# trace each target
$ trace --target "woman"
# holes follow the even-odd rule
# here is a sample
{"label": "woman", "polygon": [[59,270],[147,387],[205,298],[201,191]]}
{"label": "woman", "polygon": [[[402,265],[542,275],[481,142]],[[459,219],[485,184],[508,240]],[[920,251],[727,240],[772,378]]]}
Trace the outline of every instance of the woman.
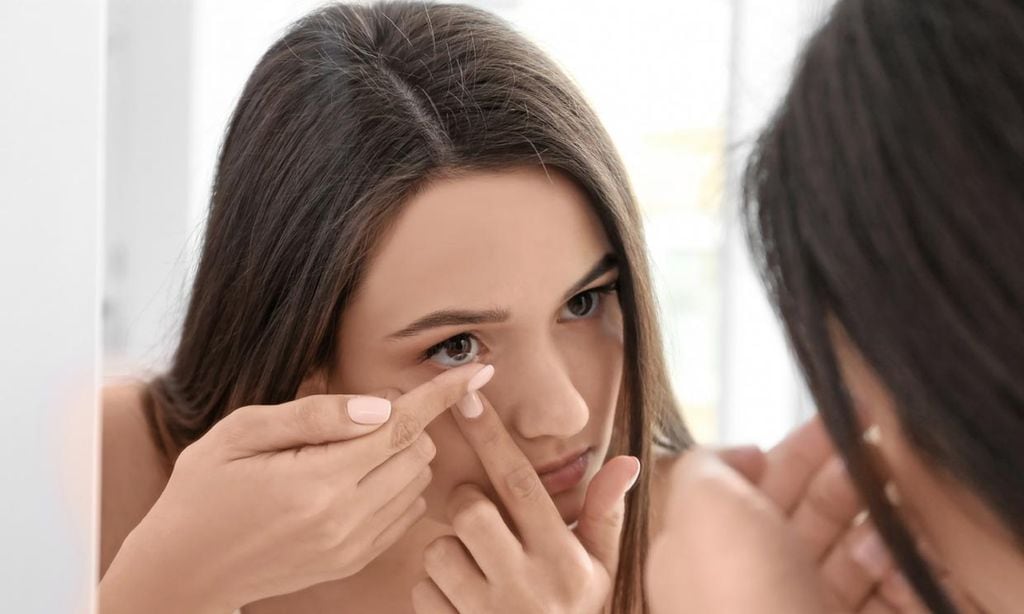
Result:
{"label": "woman", "polygon": [[[297,396],[359,394],[369,413],[391,392],[393,419],[419,409],[403,399],[446,369],[471,363],[493,364],[496,374],[484,390],[555,503],[562,529],[580,515],[587,489],[606,457],[627,455],[648,465],[655,438],[674,451],[690,443],[668,388],[637,211],[622,165],[599,122],[569,80],[540,52],[492,16],[468,7],[398,3],[372,6],[330,6],[303,19],[265,54],[242,92],[221,151],[206,237],[178,349],[169,371],[142,390],[120,390],[107,400],[108,430],[136,423],[141,405],[159,447],[142,445],[137,434],[108,432],[104,461],[103,567],[140,520],[136,551],[165,550],[165,559],[180,555],[158,536],[183,526],[188,504],[214,496],[186,478],[217,474],[201,454],[208,431],[223,447],[248,431],[224,419],[234,408],[297,404]],[[230,608],[304,588],[331,575],[338,581],[245,607],[245,612],[320,611],[342,602],[353,611],[408,611],[411,588],[421,579],[426,545],[449,532],[447,504],[458,484],[472,483],[497,500],[483,466],[449,414],[434,421],[406,452],[408,469],[378,494],[382,510],[390,497],[411,506],[422,493],[426,505],[391,519],[410,529],[308,576],[250,586],[236,578],[261,578],[262,557],[283,557],[294,537],[275,545],[273,530],[253,530],[265,543],[240,549],[231,569],[204,570],[195,592],[219,608]],[[615,587],[615,611],[634,611],[641,601],[639,573],[645,542],[650,473],[641,475],[627,504]],[[243,541],[239,518],[212,519],[205,554],[179,553],[192,569],[224,543],[224,533]],[[613,488],[624,490],[637,471],[636,460],[622,459]],[[368,468],[352,481],[373,482],[375,463],[353,455],[338,465]],[[344,518],[357,490],[339,493],[332,513]],[[472,372],[445,384],[464,394]],[[304,416],[321,438],[329,429]],[[335,527],[340,536],[369,529]],[[353,423],[342,435],[366,432]],[[137,464],[140,453],[151,459],[149,467]],[[135,566],[113,562],[118,573]]]}
{"label": "woman", "polygon": [[[676,453],[690,444],[667,384],[636,204],[614,147],[582,97],[551,61],[500,21],[481,11],[461,6],[391,3],[371,6],[330,6],[299,21],[260,61],[240,97],[221,152],[203,250],[179,345],[169,372],[143,387],[109,391],[105,411],[101,601],[106,611],[227,611],[244,605],[246,613],[338,611],[372,612],[595,611],[638,612],[643,606],[641,573],[655,470],[654,451]],[[793,471],[769,454],[766,491],[820,469],[817,465]],[[443,412],[458,400],[462,412]]]}
{"label": "woman", "polygon": [[[878,528],[929,611],[1019,612],[1024,601],[1024,370],[1024,243],[1024,69],[1024,5],[1006,0],[904,2],[843,0],[808,46],[788,96],[758,145],[748,173],[750,234],[766,280],[831,435],[845,459]],[[770,504],[712,459],[696,455],[678,466],[673,520],[650,562],[651,588],[658,612],[678,611],[682,600],[757,611],[818,612],[824,608],[805,563],[790,556],[793,539]],[[743,562],[704,557],[704,571],[685,564],[728,531],[729,519],[745,528]],[[759,570],[740,591],[718,592],[700,577],[726,574],[737,564]],[[712,516],[719,531],[699,536],[690,527]],[[869,596],[871,611],[888,612],[887,594]]]}

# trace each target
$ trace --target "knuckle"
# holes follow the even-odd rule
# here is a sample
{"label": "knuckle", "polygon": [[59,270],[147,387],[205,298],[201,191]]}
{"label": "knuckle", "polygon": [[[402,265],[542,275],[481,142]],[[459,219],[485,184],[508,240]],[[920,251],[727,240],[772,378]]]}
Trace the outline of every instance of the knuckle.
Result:
{"label": "knuckle", "polygon": [[449,536],[444,536],[431,543],[424,552],[424,560],[426,565],[433,568],[437,568],[443,566],[451,557],[454,547],[458,547],[453,538]]}
{"label": "knuckle", "polygon": [[407,412],[396,415],[393,421],[390,436],[390,445],[392,450],[396,451],[404,449],[413,443],[417,438],[422,430],[422,426],[419,419],[414,415]]}
{"label": "knuckle", "polygon": [[505,474],[504,480],[505,484],[512,496],[520,500],[529,501],[535,500],[543,490],[540,480],[532,466],[528,464],[522,464]]}
{"label": "knuckle", "polygon": [[436,446],[433,442],[431,437],[426,433],[424,433],[418,438],[416,446],[417,452],[421,459],[427,462],[431,461],[436,455]]}
{"label": "knuckle", "polygon": [[327,423],[325,412],[321,411],[321,405],[316,397],[306,397],[292,405],[292,417],[298,431],[305,441],[312,443],[319,443],[328,440],[329,427]]}
{"label": "knuckle", "polygon": [[492,516],[491,511],[491,504],[487,501],[483,499],[477,499],[461,504],[452,517],[452,526],[457,533],[478,532],[486,527],[490,523]]}

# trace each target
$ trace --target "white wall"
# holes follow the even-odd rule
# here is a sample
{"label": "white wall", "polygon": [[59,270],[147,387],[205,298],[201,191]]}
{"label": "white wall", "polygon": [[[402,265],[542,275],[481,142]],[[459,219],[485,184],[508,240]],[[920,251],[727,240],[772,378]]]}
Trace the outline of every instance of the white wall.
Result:
{"label": "white wall", "polygon": [[0,5],[0,186],[0,393],[3,426],[0,430],[0,546],[0,608],[5,612],[58,613],[83,612],[90,601],[95,569],[94,545],[96,444],[95,382],[98,370],[99,295],[97,257],[101,213],[104,68],[106,17],[104,0],[79,0],[72,2],[5,2]]}
{"label": "white wall", "polygon": [[794,425],[807,418],[813,409],[785,341],[779,324],[766,299],[764,291],[753,267],[738,216],[739,185],[743,165],[758,132],[775,108],[790,79],[798,51],[808,35],[824,16],[832,0],[733,0],[732,52],[729,121],[729,149],[726,205],[723,209],[725,238],[722,248],[721,392],[719,410],[719,438],[724,443],[754,442],[767,447],[778,440]]}

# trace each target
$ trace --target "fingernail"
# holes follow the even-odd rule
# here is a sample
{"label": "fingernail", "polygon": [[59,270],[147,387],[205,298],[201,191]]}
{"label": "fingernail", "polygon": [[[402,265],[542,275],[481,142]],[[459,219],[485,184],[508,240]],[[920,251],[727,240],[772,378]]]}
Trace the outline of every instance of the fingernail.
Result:
{"label": "fingernail", "polygon": [[625,492],[628,493],[634,487],[637,482],[641,472],[641,465],[640,460],[634,457],[631,457],[636,465],[632,479],[627,487]]}
{"label": "fingernail", "polygon": [[478,417],[483,411],[483,407],[478,395],[474,392],[471,391],[456,404],[463,416],[470,419]]}
{"label": "fingernail", "polygon": [[851,525],[855,527],[860,525],[867,521],[870,516],[869,510],[864,509],[859,512],[854,518]]}
{"label": "fingernail", "polygon": [[892,506],[899,507],[902,500],[898,488],[891,480],[884,485],[884,492],[887,499]]}
{"label": "fingernail", "polygon": [[871,424],[863,433],[862,437],[865,442],[877,446],[881,444],[881,432],[879,426],[876,424]]}
{"label": "fingernail", "polygon": [[885,546],[878,534],[872,531],[863,536],[850,547],[850,556],[875,579],[881,579],[891,566],[891,559]]}
{"label": "fingernail", "polygon": [[387,421],[391,412],[391,404],[389,400],[383,398],[367,396],[356,396],[350,398],[347,402],[347,412],[352,421],[359,424],[374,425],[381,424]]}
{"label": "fingernail", "polygon": [[477,391],[487,384],[492,378],[495,372],[493,365],[486,365],[471,378],[467,385],[467,391],[470,393]]}

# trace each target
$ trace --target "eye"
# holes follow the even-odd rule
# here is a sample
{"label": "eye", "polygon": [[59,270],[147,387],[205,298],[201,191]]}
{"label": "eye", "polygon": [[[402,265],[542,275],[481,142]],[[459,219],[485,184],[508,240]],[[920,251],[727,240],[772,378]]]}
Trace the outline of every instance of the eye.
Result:
{"label": "eye", "polygon": [[470,363],[477,358],[480,351],[480,342],[473,336],[467,333],[463,333],[452,337],[432,347],[426,351],[425,356],[437,364],[446,367],[455,367]]}
{"label": "eye", "polygon": [[614,293],[616,290],[615,282],[602,287],[594,288],[580,293],[574,296],[565,304],[560,315],[560,320],[577,320],[587,318],[591,316],[598,311],[605,296]]}

